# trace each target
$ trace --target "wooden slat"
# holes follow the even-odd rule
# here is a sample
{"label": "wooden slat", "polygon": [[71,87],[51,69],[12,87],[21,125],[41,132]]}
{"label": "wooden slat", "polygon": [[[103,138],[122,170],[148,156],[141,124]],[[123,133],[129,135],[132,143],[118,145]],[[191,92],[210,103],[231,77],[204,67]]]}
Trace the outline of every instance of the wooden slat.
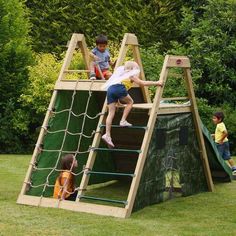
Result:
{"label": "wooden slat", "polygon": [[129,34],[131,33],[127,34],[128,36],[126,40],[126,45],[130,45],[139,46],[137,38],[134,34]]}
{"label": "wooden slat", "polygon": [[92,213],[106,216],[110,216],[122,218],[125,218],[127,210],[124,208],[111,206],[101,205],[97,204],[80,202],[68,201],[60,201],[60,203],[57,199],[49,198],[45,198],[45,197],[41,199],[40,197],[25,195],[19,195],[17,202],[19,204],[24,204],[34,206],[38,206],[40,202],[40,206],[45,207],[49,207],[58,208],[79,212]]}
{"label": "wooden slat", "polygon": [[196,100],[192,82],[191,74],[190,69],[184,69],[184,76],[187,86],[187,88],[191,103],[191,109],[196,130],[199,145],[200,153],[200,154],[202,161],[207,182],[209,191],[213,191],[214,190],[214,186],[212,178],[208,160],[207,155],[204,139],[201,129],[199,113],[198,112]]}
{"label": "wooden slat", "polygon": [[161,106],[157,112],[158,115],[173,114],[185,113],[189,113],[191,112],[191,108],[189,107],[179,107],[165,108],[161,108]]}
{"label": "wooden slat", "polygon": [[90,70],[65,70],[64,73],[81,73],[90,72]]}
{"label": "wooden slat", "polygon": [[88,91],[91,87],[91,91],[104,91],[104,92],[106,91],[102,89],[102,85],[106,82],[104,81],[93,81],[92,88],[91,85],[91,81],[89,80],[82,80],[84,81],[79,81],[76,85],[76,82],[74,81],[66,81],[60,82],[62,81],[57,81],[54,88],[56,90],[73,90],[71,91],[78,90]]}
{"label": "wooden slat", "polygon": [[118,58],[115,65],[115,69],[123,64],[128,48],[127,48],[126,44],[128,36],[128,34],[127,32],[124,36],[119,52]]}
{"label": "wooden slat", "polygon": [[169,56],[168,62],[167,65],[168,68],[171,67],[189,68],[190,68],[190,62],[188,58],[184,56]]}
{"label": "wooden slat", "polygon": [[[91,85],[92,80],[80,80],[78,83],[74,80],[64,80],[62,81],[56,81],[54,89],[57,90],[72,90],[72,91],[76,90],[87,91],[91,88],[91,91],[104,91],[106,90],[102,89],[102,85],[107,81],[101,80],[94,80],[92,86]],[[138,85],[134,85],[133,87],[139,87]]]}
{"label": "wooden slat", "polygon": [[52,95],[52,97],[47,111],[43,122],[42,127],[39,134],[37,142],[35,146],[33,154],[27,171],[23,184],[21,191],[21,195],[26,193],[27,188],[27,184],[30,180],[31,174],[32,174],[33,166],[32,164],[36,162],[35,161],[39,152],[39,148],[40,146],[43,142],[44,136],[46,131],[45,130],[43,127],[46,127],[48,124],[50,118],[51,110],[53,109],[56,99],[57,95],[57,91],[54,91]]}
{"label": "wooden slat", "polygon": [[[182,104],[160,104],[158,109],[157,114],[161,115],[168,114],[185,113],[187,113],[191,112],[191,108],[190,105]],[[133,104],[133,109],[145,109],[149,110],[152,109],[153,105],[153,103],[143,103],[139,104]],[[119,108],[123,108],[127,105],[123,105],[121,106],[116,106]]]}
{"label": "wooden slat", "polygon": [[173,101],[184,100],[189,100],[189,97],[171,97],[169,98],[162,98],[161,100]]}
{"label": "wooden slat", "polygon": [[[132,45],[133,55],[134,55],[134,59],[138,64],[140,67],[140,79],[145,80],[146,80],[143,67],[142,63],[141,58],[140,52],[138,46],[134,45]],[[149,93],[148,88],[147,86],[145,86],[141,87],[141,88],[144,99],[145,102],[150,103],[151,101]]]}
{"label": "wooden slat", "polygon": [[[132,211],[133,206],[134,202],[137,192],[142,174],[143,169],[146,158],[149,145],[156,120],[157,114],[157,110],[158,112],[160,102],[165,85],[162,87],[157,87],[156,93],[155,96],[153,103],[153,107],[151,111],[147,126],[148,128],[145,132],[143,140],[141,147],[142,153],[139,154],[134,174],[135,174],[135,178],[133,178],[130,189],[127,199],[128,203],[125,208],[127,209],[127,213],[126,217],[129,217]],[[168,60],[168,56],[166,56],[162,70],[160,77],[160,80],[164,82],[164,85],[167,78],[168,73],[168,69],[166,69],[167,62]]]}

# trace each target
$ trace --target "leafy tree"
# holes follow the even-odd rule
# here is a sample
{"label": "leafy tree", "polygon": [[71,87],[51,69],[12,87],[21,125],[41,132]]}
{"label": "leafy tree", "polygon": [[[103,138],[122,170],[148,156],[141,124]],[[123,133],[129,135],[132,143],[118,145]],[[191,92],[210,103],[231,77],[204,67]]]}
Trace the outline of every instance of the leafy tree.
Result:
{"label": "leafy tree", "polygon": [[72,33],[76,32],[85,34],[88,44],[93,45],[95,36],[101,33],[107,34],[112,41],[120,42],[124,34],[128,32],[135,33],[138,37],[140,43],[146,46],[150,46],[155,42],[160,42],[162,51],[170,46],[169,41],[179,39],[179,31],[178,27],[182,17],[181,7],[188,4],[186,1],[180,0],[173,1],[169,0],[148,0],[144,1],[140,0],[67,0],[46,0],[42,1],[32,0],[27,0],[26,3],[31,12],[31,21],[33,26],[31,35],[33,39],[33,46],[35,51],[40,52],[55,52],[60,54],[63,50]]}
{"label": "leafy tree", "polygon": [[236,67],[235,69],[236,61],[236,23],[235,19],[236,3],[230,0],[226,1],[220,0],[209,0],[207,5],[204,8],[203,18],[197,22],[194,21],[193,12],[188,11],[184,13],[185,17],[181,26],[182,31],[189,31],[188,26],[193,25],[190,31],[190,33],[185,44],[173,43],[173,49],[169,52],[171,53],[187,55],[191,58],[192,67],[194,68],[193,73],[196,86],[197,95],[208,100],[210,105],[219,105],[226,102],[235,107],[236,95],[233,91],[236,89]]}
{"label": "leafy tree", "polygon": [[1,122],[0,139],[1,153],[8,152],[19,152],[21,141],[27,138],[21,133],[16,132],[13,122],[15,110],[20,107],[18,99],[23,89],[27,83],[27,66],[31,63],[32,59],[31,51],[28,45],[29,41],[28,34],[29,28],[29,24],[27,20],[27,16],[24,5],[21,1],[13,0],[6,1],[4,0],[0,0],[0,27],[1,31],[0,38],[0,71],[1,75],[0,92],[1,96],[0,103],[0,124]]}

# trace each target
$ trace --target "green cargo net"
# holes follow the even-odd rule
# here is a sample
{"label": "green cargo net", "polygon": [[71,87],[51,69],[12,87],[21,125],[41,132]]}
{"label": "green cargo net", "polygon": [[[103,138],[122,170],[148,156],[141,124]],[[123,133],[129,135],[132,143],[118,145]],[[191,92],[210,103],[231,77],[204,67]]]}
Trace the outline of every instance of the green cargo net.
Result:
{"label": "green cargo net", "polygon": [[[105,101],[97,101],[97,93],[89,91],[75,91],[57,91],[57,95],[55,103],[55,108],[50,111],[51,115],[47,126],[42,127],[45,131],[45,136],[42,144],[38,146],[38,152],[35,163],[31,163],[33,169],[30,181],[26,184],[30,187],[26,194],[30,195],[44,197],[49,197],[53,195],[54,186],[56,179],[60,172],[60,161],[62,156],[68,153],[74,154],[79,164],[79,166],[76,173],[72,173],[76,178],[75,182],[79,186],[83,172],[83,166],[86,164],[94,135],[95,135],[99,117],[102,116],[100,103]],[[99,171],[115,171],[114,163],[108,152],[104,154],[98,154],[99,162],[95,161],[95,168]],[[90,181],[93,183],[100,183],[114,179],[114,177],[106,175],[96,177],[91,176]]]}

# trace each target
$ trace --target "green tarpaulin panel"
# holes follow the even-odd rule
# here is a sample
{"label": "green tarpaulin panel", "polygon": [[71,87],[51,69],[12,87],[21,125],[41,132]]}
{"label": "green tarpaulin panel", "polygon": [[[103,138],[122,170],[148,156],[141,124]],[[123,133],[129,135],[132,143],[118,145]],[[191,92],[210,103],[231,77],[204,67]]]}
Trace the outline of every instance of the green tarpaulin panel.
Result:
{"label": "green tarpaulin panel", "polygon": [[[182,113],[184,114],[162,115],[158,116],[155,127],[149,147],[147,157],[135,201],[133,210],[137,210],[152,204],[164,201],[166,194],[167,196],[166,190],[167,182],[171,180],[170,176],[174,176],[174,180],[177,184],[182,196],[186,196],[209,190],[208,189],[207,184],[200,155],[198,142],[191,113]],[[210,165],[211,169],[221,171],[226,179],[230,180],[230,170],[219,155],[205,127],[202,125],[205,138]]]}

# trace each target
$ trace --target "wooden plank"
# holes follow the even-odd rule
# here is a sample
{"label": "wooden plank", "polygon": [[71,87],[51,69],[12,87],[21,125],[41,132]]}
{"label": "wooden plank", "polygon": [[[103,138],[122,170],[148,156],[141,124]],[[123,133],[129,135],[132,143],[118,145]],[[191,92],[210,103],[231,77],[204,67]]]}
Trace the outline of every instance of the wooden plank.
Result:
{"label": "wooden plank", "polygon": [[[98,80],[94,80],[92,86],[91,83],[93,81],[89,80],[80,80],[78,83],[74,80],[64,80],[62,81],[56,81],[54,88],[56,90],[70,90],[74,91],[76,88],[76,90],[87,91],[91,88],[91,91],[104,91],[106,90],[102,89],[102,85],[107,81]],[[138,87],[140,86],[136,85],[132,87]]]}
{"label": "wooden plank", "polygon": [[127,213],[126,217],[129,217],[132,211],[133,206],[137,191],[140,181],[145,161],[146,161],[146,157],[149,145],[154,128],[155,122],[156,122],[157,112],[159,108],[160,101],[162,96],[163,90],[165,86],[165,82],[167,78],[168,72],[167,66],[168,56],[166,56],[165,59],[160,77],[160,80],[164,82],[164,86],[162,87],[157,87],[156,93],[155,96],[153,103],[153,107],[151,111],[147,126],[149,128],[147,129],[146,129],[143,141],[141,147],[142,152],[140,153],[138,158],[136,167],[134,172],[135,176],[132,181],[129,193],[127,199],[128,203],[125,208],[127,209]]}
{"label": "wooden plank", "polygon": [[114,69],[118,68],[117,67],[122,65],[123,63],[128,49],[126,45],[127,40],[128,36],[128,34],[127,32],[124,36],[119,52],[118,58],[116,62],[115,68]]}
{"label": "wooden plank", "polygon": [[213,191],[214,190],[214,186],[208,161],[206,149],[203,135],[201,130],[199,113],[198,112],[196,100],[194,90],[193,88],[191,74],[190,69],[184,69],[184,76],[187,86],[187,88],[191,103],[191,109],[196,130],[199,146],[201,158],[203,163],[204,171],[206,178],[209,191]]}
{"label": "wooden plank", "polygon": [[[140,79],[145,80],[146,80],[144,72],[142,63],[141,58],[140,52],[138,46],[134,46],[134,44],[132,47],[134,58],[135,61],[139,64],[140,68]],[[144,99],[145,102],[150,103],[151,101],[147,86],[142,86],[141,88]]]}
{"label": "wooden plank", "polygon": [[157,112],[158,115],[173,114],[185,113],[189,113],[191,112],[191,108],[189,107],[180,107],[164,108],[164,109],[160,107],[158,111]]}
{"label": "wooden plank", "polygon": [[54,88],[56,90],[70,90],[74,91],[75,90],[88,91],[90,88],[92,92],[93,91],[105,91],[102,87],[105,82],[106,81],[93,81],[92,87],[91,85],[91,81],[89,80],[82,80],[84,81],[80,81],[77,83],[74,81],[66,81],[60,82],[62,81],[57,81]]}
{"label": "wooden plank", "polygon": [[48,124],[50,118],[51,110],[53,109],[56,99],[57,95],[57,91],[54,91],[52,95],[52,97],[47,111],[41,128],[40,130],[40,134],[39,134],[37,142],[35,146],[34,150],[29,166],[25,177],[21,191],[21,195],[26,193],[27,188],[27,184],[30,180],[30,179],[32,172],[33,168],[32,164],[36,162],[35,161],[39,152],[39,148],[43,141],[46,130],[42,127],[46,127]]}
{"label": "wooden plank", "polygon": [[77,34],[77,37],[78,43],[80,47],[80,49],[82,53],[85,65],[85,67],[88,71],[90,67],[89,62],[89,51],[86,44],[85,38],[83,34]]}
{"label": "wooden plank", "polygon": [[168,68],[171,67],[189,68],[192,66],[190,66],[190,62],[188,58],[189,57],[181,56],[169,56],[169,59],[167,65]]}
{"label": "wooden plank", "polygon": [[128,33],[127,35],[126,44],[127,45],[132,45],[139,46],[137,38],[135,35],[135,34]]}
{"label": "wooden plank", "polygon": [[90,70],[65,70],[64,73],[81,73],[90,72]]}
{"label": "wooden plank", "polygon": [[79,212],[91,213],[96,214],[107,216],[119,217],[120,218],[125,218],[127,210],[125,208],[110,206],[96,204],[79,202],[69,201],[63,200],[65,201],[58,201],[57,199],[51,198],[47,198],[43,197],[43,198],[35,196],[23,195],[19,195],[17,202],[19,204],[29,205],[34,206],[39,206],[39,203],[41,203],[40,206],[44,207],[48,207],[64,209]]}
{"label": "wooden plank", "polygon": [[189,100],[189,97],[171,97],[169,98],[162,98],[161,100],[167,101],[165,100],[169,101],[173,101],[184,100]]}
{"label": "wooden plank", "polygon": [[[187,113],[191,112],[191,108],[190,105],[184,104],[160,104],[158,109],[157,114],[161,115],[166,114],[186,113]],[[137,103],[138,104],[133,104],[133,109],[152,109],[153,107],[153,103],[143,103],[139,104]],[[119,108],[123,108],[127,105],[123,105],[121,106],[116,106]]]}
{"label": "wooden plank", "polygon": [[62,66],[57,80],[59,81],[63,79],[64,79],[65,74],[64,71],[67,70],[68,70],[68,68],[71,62],[73,55],[73,53],[76,47],[78,41],[77,40],[78,36],[77,34],[73,34],[71,39],[70,42],[69,46],[67,50],[65,58]]}

